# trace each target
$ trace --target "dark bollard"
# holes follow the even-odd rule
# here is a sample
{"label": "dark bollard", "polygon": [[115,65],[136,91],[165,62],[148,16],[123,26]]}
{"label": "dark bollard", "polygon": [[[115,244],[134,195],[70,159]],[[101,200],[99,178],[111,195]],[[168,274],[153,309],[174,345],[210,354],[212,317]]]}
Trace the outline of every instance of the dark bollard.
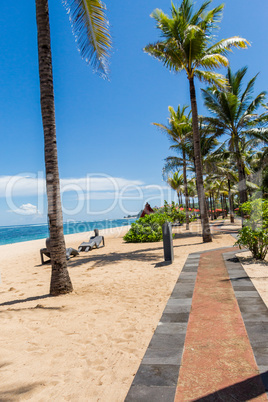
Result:
{"label": "dark bollard", "polygon": [[163,237],[164,257],[165,261],[170,261],[170,263],[173,263],[174,257],[173,246],[172,227],[170,222],[165,222],[162,226]]}

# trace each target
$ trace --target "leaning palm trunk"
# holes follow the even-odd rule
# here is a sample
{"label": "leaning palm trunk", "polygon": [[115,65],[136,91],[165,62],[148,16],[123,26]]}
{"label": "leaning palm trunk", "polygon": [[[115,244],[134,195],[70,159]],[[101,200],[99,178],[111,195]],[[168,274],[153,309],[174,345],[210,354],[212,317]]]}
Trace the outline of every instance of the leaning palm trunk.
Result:
{"label": "leaning palm trunk", "polygon": [[38,46],[41,108],[43,124],[45,148],[46,181],[48,205],[48,210],[51,254],[52,272],[50,288],[50,294],[55,295],[67,293],[73,290],[71,281],[67,270],[66,251],[63,230],[63,224],[60,194],[60,186],[58,166],[55,120],[54,93],[53,86],[52,63],[50,39],[50,33],[48,4],[48,0],[36,0],[36,17],[38,33]]}
{"label": "leaning palm trunk", "polygon": [[186,230],[189,230],[189,203],[188,190],[187,181],[186,164],[185,152],[183,149],[183,168],[184,186],[185,197],[186,211]]}
{"label": "leaning palm trunk", "polygon": [[193,136],[194,148],[195,162],[196,176],[196,180],[198,196],[202,228],[202,234],[204,242],[211,242],[212,238],[210,230],[209,221],[205,197],[203,178],[202,166],[201,155],[200,138],[198,126],[198,116],[197,109],[196,96],[193,76],[189,78],[190,89],[190,93],[192,116]]}

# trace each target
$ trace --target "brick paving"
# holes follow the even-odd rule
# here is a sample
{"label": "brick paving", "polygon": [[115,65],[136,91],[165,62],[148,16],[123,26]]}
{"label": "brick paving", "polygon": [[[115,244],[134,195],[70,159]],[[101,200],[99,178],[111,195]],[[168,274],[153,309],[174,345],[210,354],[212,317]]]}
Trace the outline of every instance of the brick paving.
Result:
{"label": "brick paving", "polygon": [[127,402],[135,401],[154,402],[163,401],[167,402],[192,401],[267,401],[268,379],[268,347],[267,343],[268,325],[268,310],[235,255],[238,250],[232,247],[190,254],[179,277],[125,400]]}

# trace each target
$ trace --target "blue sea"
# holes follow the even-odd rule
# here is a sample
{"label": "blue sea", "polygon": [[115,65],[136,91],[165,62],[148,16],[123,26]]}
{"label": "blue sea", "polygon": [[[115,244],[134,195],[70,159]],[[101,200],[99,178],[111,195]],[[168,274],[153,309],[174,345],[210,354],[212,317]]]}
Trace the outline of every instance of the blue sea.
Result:
{"label": "blue sea", "polygon": [[[28,225],[6,226],[0,226],[0,245],[10,244],[14,243],[46,238],[48,237],[48,224],[39,224],[37,225]],[[128,225],[135,221],[135,219],[115,219],[113,220],[103,220],[91,222],[76,222],[72,221],[70,222],[64,223],[64,234],[71,234],[92,231],[96,228],[101,230],[102,229],[106,229]]]}

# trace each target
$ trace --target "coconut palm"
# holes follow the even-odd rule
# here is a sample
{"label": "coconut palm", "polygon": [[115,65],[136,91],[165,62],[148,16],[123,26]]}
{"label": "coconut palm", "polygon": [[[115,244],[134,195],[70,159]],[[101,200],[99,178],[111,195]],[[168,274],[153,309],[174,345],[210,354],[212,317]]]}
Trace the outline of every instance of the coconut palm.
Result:
{"label": "coconut palm", "polygon": [[177,72],[185,70],[189,83],[192,114],[197,187],[202,223],[203,241],[208,242],[212,241],[209,225],[208,215],[205,201],[199,132],[198,127],[198,116],[194,78],[196,77],[202,80],[221,86],[225,85],[225,78],[211,70],[228,65],[228,60],[226,56],[233,46],[236,47],[246,48],[248,43],[245,39],[236,36],[213,43],[214,37],[214,31],[218,28],[217,24],[221,20],[223,5],[218,6],[211,10],[207,10],[211,0],[205,1],[197,11],[194,11],[193,0],[182,0],[181,5],[176,8],[172,2],[171,7],[171,17],[165,14],[162,10],[158,9],[154,10],[150,17],[156,19],[157,27],[161,32],[162,40],[154,44],[147,45],[144,50],[151,55],[163,62],[166,67]]}
{"label": "coconut palm", "polygon": [[165,133],[167,134],[173,145],[169,148],[171,148],[175,145],[176,149],[182,154],[182,161],[184,184],[184,188],[186,219],[186,230],[189,230],[189,202],[188,198],[187,177],[187,164],[185,144],[187,136],[192,133],[192,124],[190,116],[191,112],[185,115],[186,109],[189,107],[185,105],[181,108],[179,104],[176,112],[171,106],[168,107],[170,115],[168,121],[170,122],[167,126],[162,124],[156,123],[152,123],[159,128]]}
{"label": "coconut palm", "polygon": [[[38,47],[41,107],[44,133],[45,153],[46,179],[50,240],[52,271],[50,289],[51,294],[55,295],[72,292],[72,284],[67,269],[65,245],[63,230],[63,223],[60,193],[60,184],[58,166],[56,138],[54,97],[50,35],[48,0],[36,0],[36,16],[38,35]],[[82,56],[104,75],[107,74],[107,57],[111,42],[108,28],[108,24],[105,17],[105,6],[98,0],[71,0],[65,2],[68,10],[76,39]]]}
{"label": "coconut palm", "polygon": [[182,194],[184,186],[184,183],[183,174],[180,175],[180,177],[178,172],[175,172],[172,177],[168,177],[167,180],[167,182],[171,188],[177,192],[179,204],[180,206],[182,203]]}
{"label": "coconut palm", "polygon": [[254,98],[252,96],[257,75],[248,82],[244,91],[242,89],[242,85],[243,79],[247,71],[247,66],[233,73],[229,67],[226,77],[228,85],[224,90],[220,90],[214,86],[203,91],[205,104],[213,116],[206,118],[207,123],[217,132],[229,136],[228,147],[230,152],[234,154],[239,177],[239,191],[240,203],[247,202],[247,194],[245,164],[242,155],[242,143],[250,136],[258,136],[258,134],[268,134],[268,129],[262,129],[260,122],[260,117],[256,112],[257,108],[261,105],[265,98],[266,92],[263,91]]}

